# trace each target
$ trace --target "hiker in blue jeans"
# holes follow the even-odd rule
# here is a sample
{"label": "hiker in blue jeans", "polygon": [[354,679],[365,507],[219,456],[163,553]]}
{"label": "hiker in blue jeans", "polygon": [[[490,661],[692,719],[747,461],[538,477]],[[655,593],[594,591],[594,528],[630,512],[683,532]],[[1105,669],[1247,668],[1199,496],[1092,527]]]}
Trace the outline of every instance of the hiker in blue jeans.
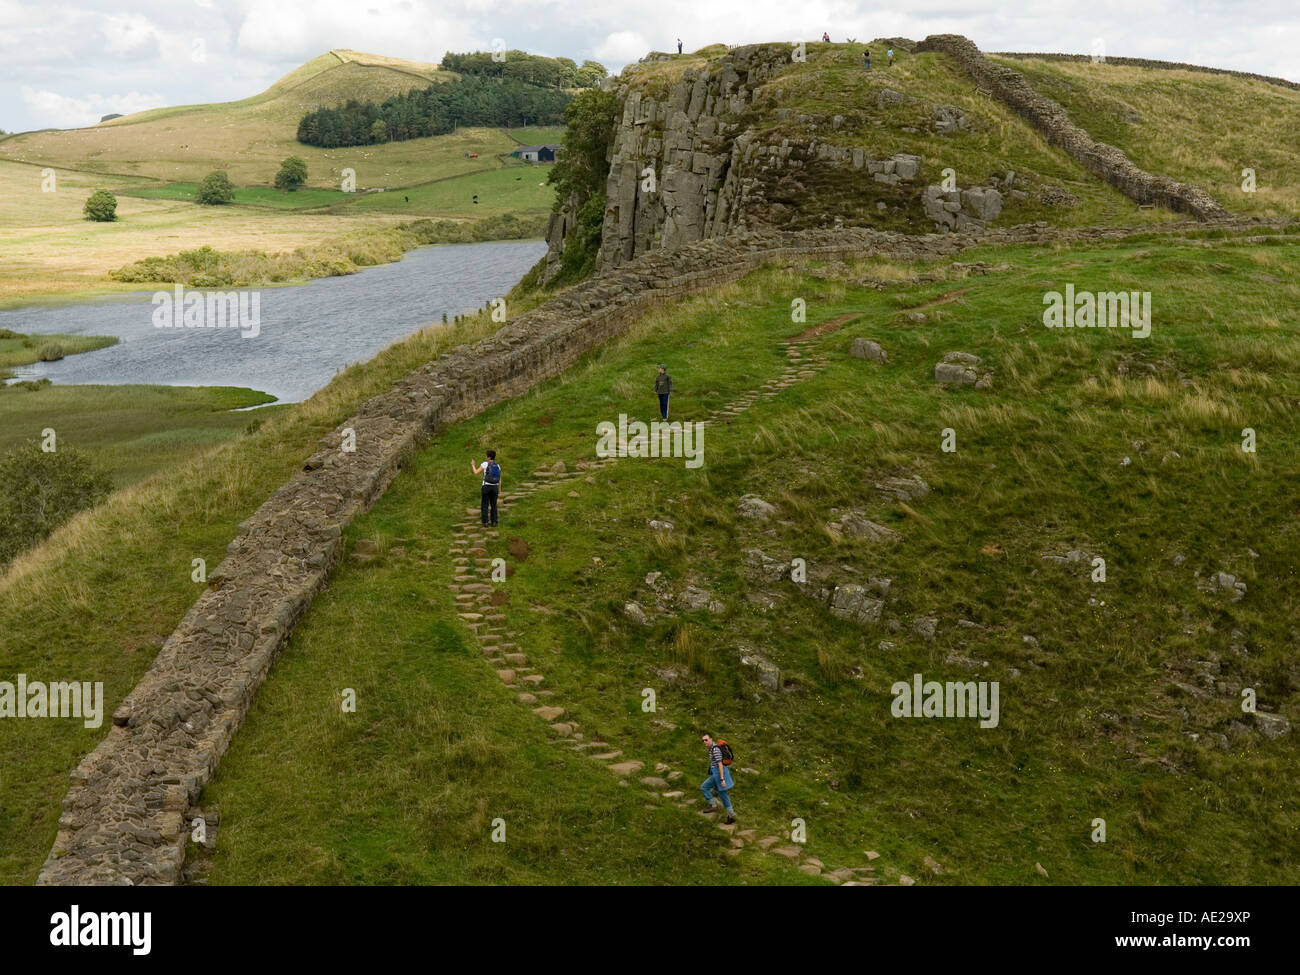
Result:
{"label": "hiker in blue jeans", "polygon": [[726,814],[725,823],[730,824],[737,820],[728,793],[734,784],[728,768],[723,762],[723,754],[710,735],[704,734],[701,739],[709,754],[709,777],[700,786],[707,804],[706,813],[712,813],[717,811],[714,799],[714,792],[718,795]]}

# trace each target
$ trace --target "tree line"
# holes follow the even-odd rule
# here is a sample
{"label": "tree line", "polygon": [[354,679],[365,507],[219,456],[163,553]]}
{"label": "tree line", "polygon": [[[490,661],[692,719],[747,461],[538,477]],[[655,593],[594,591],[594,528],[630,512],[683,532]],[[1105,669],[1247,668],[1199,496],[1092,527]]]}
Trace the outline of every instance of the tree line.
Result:
{"label": "tree line", "polygon": [[566,58],[551,58],[529,54],[517,49],[501,52],[489,52],[447,53],[441,61],[441,68],[466,75],[513,80],[556,88],[597,88],[609,72],[600,62],[585,60],[580,68],[573,60]]}
{"label": "tree line", "polygon": [[304,144],[327,148],[406,140],[449,133],[459,126],[511,127],[561,124],[571,96],[560,89],[508,79],[492,80],[472,76],[393,96],[382,103],[350,101],[340,108],[324,108],[311,112],[300,121],[296,139]]}

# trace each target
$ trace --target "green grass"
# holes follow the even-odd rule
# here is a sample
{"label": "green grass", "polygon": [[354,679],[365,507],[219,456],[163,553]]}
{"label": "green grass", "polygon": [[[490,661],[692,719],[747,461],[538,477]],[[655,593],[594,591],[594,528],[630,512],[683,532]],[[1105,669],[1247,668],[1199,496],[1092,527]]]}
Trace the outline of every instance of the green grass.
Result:
{"label": "green grass", "polygon": [[503,130],[509,137],[523,145],[562,144],[566,133],[565,127],[532,126],[528,127],[512,128]]}
{"label": "green grass", "polygon": [[[1123,149],[1138,166],[1201,186],[1232,211],[1263,216],[1300,215],[1300,146],[1294,137],[1294,120],[1300,112],[1300,92],[1256,80],[1196,72],[1148,69],[1103,63],[1049,62],[1031,59],[993,59],[1024,74],[1040,93],[1062,104],[1077,123],[1098,139]],[[1243,192],[1242,169],[1248,167],[1256,171],[1255,191]]]}
{"label": "green grass", "polygon": [[[0,673],[38,672],[104,681],[106,699],[116,705],[149,667],[161,645],[199,594],[190,577],[192,558],[203,557],[214,568],[240,523],[295,473],[322,437],[351,415],[360,404],[448,348],[483,336],[498,326],[477,315],[453,326],[428,329],[392,346],[367,363],[346,368],[328,386],[303,403],[239,415],[245,432],[114,494],[106,503],[79,515],[0,574]],[[108,733],[108,727],[85,729],[77,722],[16,722],[9,722],[0,738],[0,883],[32,883],[52,843],[70,770]],[[511,306],[522,313],[537,302],[526,295],[511,295]],[[118,436],[108,429],[97,434],[103,441]],[[57,386],[30,395],[61,394]]]}
{"label": "green grass", "polygon": [[[270,187],[242,187],[235,190],[233,204],[240,205],[269,206],[284,209],[307,209],[326,206],[346,199],[351,195],[341,191],[311,188],[301,188],[293,192],[283,192]],[[194,201],[199,185],[192,183],[175,183],[162,186],[141,188],[129,191],[129,195],[153,199],[172,199]]]}
{"label": "green grass", "polygon": [[[517,165],[363,196],[348,204],[348,209],[356,211],[382,211],[445,218],[477,218],[514,213],[524,216],[549,213],[554,197],[554,189],[545,183],[550,165]],[[472,202],[477,194],[479,203]]]}
{"label": "green grass", "polygon": [[[674,419],[693,420],[780,373],[794,296],[808,301],[810,325],[851,313],[862,316],[811,343],[832,356],[826,371],[707,433],[705,467],[633,459],[510,507],[487,554],[508,559],[507,625],[582,729],[635,757],[685,770],[687,786],[703,776],[698,731],[724,735],[759,777],[742,776],[735,797],[744,824],[775,832],[804,817],[811,851],[831,865],[852,865],[879,849],[884,867],[941,883],[1037,883],[1039,861],[1057,884],[1295,884],[1295,748],[1244,731],[1236,684],[1293,717],[1300,680],[1289,653],[1299,609],[1292,554],[1300,540],[1292,495],[1299,438],[1287,405],[1298,398],[1297,284],[1277,277],[1300,256],[1295,239],[1282,246],[1203,248],[1154,240],[1094,248],[1014,249],[962,255],[1012,265],[995,275],[917,282],[914,268],[874,263],[772,270],[656,313],[559,380],[441,433],[347,536],[379,540],[380,560],[342,566],[292,639],[204,799],[223,813],[212,883],[625,882],[756,881],[753,854],[716,873],[712,833],[688,812],[641,810],[646,795],[542,742],[543,728],[475,655],[455,620],[446,552],[451,530],[476,494],[464,460],[496,446],[509,486],[539,467],[594,459],[596,422],[652,413],[653,363],[668,361],[677,380]],[[758,584],[743,566],[751,545],[841,583],[883,575],[893,581],[882,625],[862,628],[833,618],[789,583]],[[1128,286],[1153,291],[1153,336],[1141,341],[1115,331],[1052,332],[1041,325],[1042,293],[1068,282],[1096,291]],[[934,680],[999,680],[1001,725],[892,719],[889,687],[919,671]],[[651,605],[650,570],[672,591],[699,584],[725,602],[722,614],[674,612],[640,629],[620,611],[629,598]],[[996,371],[991,392],[945,390],[932,381],[934,363],[953,348],[980,354]],[[902,543],[874,547],[827,531],[832,510],[851,507],[903,533]],[[920,472],[934,491],[904,508],[871,489],[881,475]],[[781,666],[787,689],[771,695],[738,662],[738,647],[758,647]],[[1076,547],[1105,555],[1106,584],[1041,559]],[[1249,581],[1249,596],[1235,604],[1196,588],[1197,579],[1223,568]],[[736,499],[750,491],[779,506],[776,521],[758,526],[735,515]],[[845,355],[855,335],[881,340],[892,361],[884,368]],[[1227,691],[1185,692],[1200,659],[1215,661]],[[515,824],[519,847],[493,848],[486,837],[495,815]],[[642,688],[657,688],[662,729],[640,710]],[[935,642],[914,635],[910,622],[933,613],[940,621]],[[342,687],[358,688],[358,715],[336,713]],[[1241,453],[1241,427],[1260,430],[1260,454]],[[1107,843],[1089,842],[1094,817],[1107,820]],[[957,430],[957,453],[940,451],[941,430]],[[866,277],[898,282],[883,292],[852,283]],[[946,868],[938,879],[922,872],[927,854]],[[648,530],[651,517],[676,523],[671,534]],[[507,552],[509,538],[528,543],[526,560]],[[903,311],[921,306],[929,318],[918,327]],[[773,610],[749,600],[769,592]]]}
{"label": "green grass", "polygon": [[[764,87],[746,117],[767,142],[816,139],[843,146],[866,148],[868,153],[885,158],[899,152],[920,155],[925,161],[913,185],[888,186],[874,181],[863,171],[811,166],[794,188],[773,175],[772,199],[789,200],[789,212],[781,213],[783,224],[812,227],[835,220],[918,233],[934,229],[919,205],[924,186],[942,182],[944,169],[953,169],[958,187],[986,185],[1010,171],[1019,175],[1013,187],[1029,194],[1024,201],[1005,193],[999,227],[1038,221],[1067,226],[1127,225],[1162,222],[1174,217],[1163,210],[1144,210],[1050,145],[1025,121],[1000,102],[981,93],[942,54],[897,52],[896,65],[886,69],[882,60],[868,73],[861,66],[861,44],[809,44],[807,62],[792,65]],[[932,131],[934,105],[955,106],[965,112],[966,129],[945,135]],[[1046,189],[1065,189],[1079,200],[1072,208],[1048,207],[1040,197]],[[915,101],[879,104],[877,98],[888,89]],[[826,123],[837,113],[845,117],[838,130]],[[791,114],[782,121],[776,114],[782,108]]]}
{"label": "green grass", "polygon": [[116,344],[119,340],[115,337],[51,334],[27,334],[13,333],[9,330],[0,330],[0,372],[9,367],[28,365],[40,361],[42,349],[49,345],[57,345],[61,347],[65,356],[97,350]]}
{"label": "green grass", "polygon": [[32,389],[15,386],[0,388],[0,454],[25,440],[39,439],[44,428],[56,429],[61,442],[83,449],[95,462],[112,473],[115,488],[123,488],[158,472],[174,468],[214,446],[241,435],[254,423],[262,422],[281,411],[281,406],[251,414],[232,411],[273,401],[273,397],[245,388],[213,387],[54,385]]}

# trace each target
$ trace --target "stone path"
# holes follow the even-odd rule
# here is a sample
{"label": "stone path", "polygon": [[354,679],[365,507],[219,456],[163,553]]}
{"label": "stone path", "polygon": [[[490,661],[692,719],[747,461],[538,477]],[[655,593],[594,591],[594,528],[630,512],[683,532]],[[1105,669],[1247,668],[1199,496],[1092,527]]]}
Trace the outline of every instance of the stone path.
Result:
{"label": "stone path", "polygon": [[[636,780],[653,797],[696,809],[731,836],[729,854],[738,855],[746,848],[787,858],[806,874],[822,877],[842,885],[874,885],[879,882],[872,864],[832,869],[790,838],[787,828],[757,829],[743,819],[732,825],[724,824],[722,815],[705,813],[696,781],[665,762],[638,759],[597,738],[589,738],[574,715],[563,705],[560,690],[547,685],[546,677],[517,643],[518,632],[509,628],[504,605],[495,605],[488,542],[500,540],[499,530],[481,526],[479,507],[465,508],[465,516],[454,532],[448,552],[454,573],[451,589],[460,620],[471,632],[487,664],[494,668],[499,679],[516,693],[517,700],[550,726],[555,742],[605,766],[622,781]],[[710,413],[704,423],[725,422],[753,406],[818,373],[829,363],[826,352],[803,350],[811,335],[781,341],[788,362],[779,376]],[[570,472],[561,461],[549,470],[538,470],[499,499],[498,509],[504,519],[518,502],[618,462],[616,458],[602,458]],[[901,874],[899,884],[909,886],[913,879]]]}

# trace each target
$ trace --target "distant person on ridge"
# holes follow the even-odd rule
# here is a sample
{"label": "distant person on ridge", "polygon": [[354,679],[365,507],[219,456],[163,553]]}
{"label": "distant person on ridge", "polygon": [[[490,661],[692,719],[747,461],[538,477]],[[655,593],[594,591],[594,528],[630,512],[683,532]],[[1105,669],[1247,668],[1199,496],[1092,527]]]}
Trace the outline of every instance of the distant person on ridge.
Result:
{"label": "distant person on ridge", "polygon": [[891,47],[887,52],[888,62],[888,66],[892,67],[894,60],[894,51]]}
{"label": "distant person on ridge", "polygon": [[734,810],[728,794],[734,783],[731,777],[728,766],[724,763],[723,749],[707,734],[703,734],[702,741],[708,751],[710,775],[700,786],[707,804],[706,813],[717,812],[713,796],[715,792],[720,797],[722,806],[726,813],[725,823],[730,824],[736,821]]}
{"label": "distant person on ridge", "polygon": [[481,473],[483,477],[481,491],[481,521],[484,526],[496,526],[498,522],[498,512],[497,505],[501,480],[501,469],[496,460],[496,450],[486,450],[486,461],[480,466],[471,460],[471,471],[477,475]]}
{"label": "distant person on ridge", "polygon": [[823,43],[830,43],[830,38],[828,33],[824,31],[822,39]]}
{"label": "distant person on ridge", "polygon": [[661,363],[658,367],[658,374],[655,379],[654,388],[659,400],[659,405],[662,419],[667,421],[669,413],[669,398],[673,390],[673,380],[666,372],[666,366]]}
{"label": "distant person on ridge", "polygon": [[683,53],[683,43],[680,37],[677,40],[677,47],[679,55]]}
{"label": "distant person on ridge", "polygon": [[868,72],[871,68],[870,53],[869,49],[864,51],[863,57],[864,61],[864,67]]}

